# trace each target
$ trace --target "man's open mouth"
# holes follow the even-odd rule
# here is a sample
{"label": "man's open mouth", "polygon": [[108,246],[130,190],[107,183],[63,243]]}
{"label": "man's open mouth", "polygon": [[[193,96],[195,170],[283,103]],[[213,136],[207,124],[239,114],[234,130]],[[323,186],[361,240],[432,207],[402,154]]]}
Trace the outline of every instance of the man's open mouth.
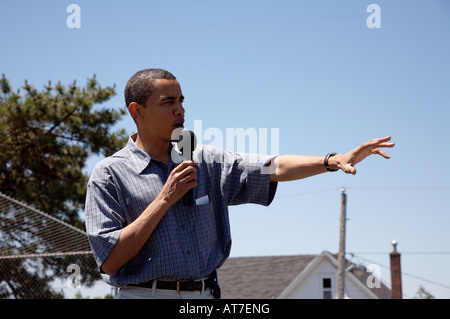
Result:
{"label": "man's open mouth", "polygon": [[180,127],[184,127],[184,119],[180,120],[179,120],[174,123],[174,126],[178,128]]}

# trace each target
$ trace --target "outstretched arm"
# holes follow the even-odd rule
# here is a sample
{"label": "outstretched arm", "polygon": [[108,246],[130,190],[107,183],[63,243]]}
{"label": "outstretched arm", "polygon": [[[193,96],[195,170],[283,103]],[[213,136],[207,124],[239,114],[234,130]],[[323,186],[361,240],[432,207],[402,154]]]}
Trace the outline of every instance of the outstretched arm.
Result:
{"label": "outstretched arm", "polygon": [[[301,179],[323,173],[327,171],[324,165],[325,156],[312,156],[290,155],[280,155],[275,160],[275,167],[277,167],[275,173],[271,174],[270,179],[272,181],[288,181]],[[377,154],[387,159],[391,158],[380,148],[393,148],[395,143],[388,142],[392,139],[389,135],[388,137],[373,139],[344,154],[337,154],[329,158],[328,162],[330,169],[340,169],[349,174],[356,174],[355,165],[363,160],[370,155]]]}

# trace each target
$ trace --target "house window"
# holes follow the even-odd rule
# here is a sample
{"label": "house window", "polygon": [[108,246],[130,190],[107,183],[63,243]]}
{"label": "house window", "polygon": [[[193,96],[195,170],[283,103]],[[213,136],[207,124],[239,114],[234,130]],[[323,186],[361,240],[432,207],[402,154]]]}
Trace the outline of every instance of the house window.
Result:
{"label": "house window", "polygon": [[332,299],[332,285],[331,278],[322,278],[322,285],[323,299]]}

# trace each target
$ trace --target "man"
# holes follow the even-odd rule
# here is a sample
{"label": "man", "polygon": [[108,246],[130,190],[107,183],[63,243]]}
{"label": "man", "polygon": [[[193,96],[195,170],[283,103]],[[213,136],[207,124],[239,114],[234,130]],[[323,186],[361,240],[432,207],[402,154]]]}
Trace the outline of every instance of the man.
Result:
{"label": "man", "polygon": [[[147,69],[138,72],[130,78],[125,89],[125,98],[129,111],[137,126],[137,133],[131,136],[126,147],[97,164],[88,183],[86,205],[86,225],[90,243],[103,278],[112,285],[121,287],[118,298],[220,298],[220,290],[217,283],[216,271],[229,256],[231,244],[228,210],[229,205],[248,203],[269,205],[274,198],[277,182],[301,179],[322,173],[342,169],[345,173],[356,174],[355,165],[371,154],[378,154],[390,158],[381,148],[394,146],[389,137],[374,139],[345,154],[332,153],[325,156],[284,155],[280,156],[243,156],[209,146],[198,146],[194,153],[194,161],[181,161],[173,147],[173,131],[183,128],[185,111],[183,105],[184,97],[179,83],[170,72],[160,69]],[[193,188],[195,205],[185,206],[180,199]]]}

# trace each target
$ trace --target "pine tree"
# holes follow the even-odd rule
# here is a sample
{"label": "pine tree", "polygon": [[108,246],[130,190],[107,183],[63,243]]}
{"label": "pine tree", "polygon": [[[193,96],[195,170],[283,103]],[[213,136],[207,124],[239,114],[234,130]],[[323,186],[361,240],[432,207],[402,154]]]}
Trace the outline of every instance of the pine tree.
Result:
{"label": "pine tree", "polygon": [[[70,86],[65,86],[60,83],[54,85],[50,82],[41,90],[36,89],[26,81],[21,90],[13,91],[7,78],[3,74],[0,83],[0,192],[12,197],[46,213],[84,230],[84,223],[78,215],[84,208],[88,176],[83,171],[88,157],[93,154],[108,156],[124,146],[127,140],[125,129],[112,130],[113,126],[119,121],[126,112],[126,108],[115,109],[103,107],[103,103],[109,100],[115,93],[115,87],[102,88],[94,76],[88,80],[85,87],[78,87],[75,81]],[[66,269],[63,259],[57,260],[44,259],[39,267],[44,267],[40,274],[30,271],[30,264],[24,260],[12,262],[2,261],[0,272],[0,282],[4,282],[15,298],[60,298],[61,294],[52,290],[49,282],[56,276],[67,276]],[[2,251],[14,249],[16,243],[10,242],[12,237],[2,236],[0,243]],[[98,272],[83,273],[88,285],[98,278]],[[38,284],[35,291],[28,289],[30,280]],[[32,244],[31,239],[23,238],[21,244]],[[0,291],[0,297],[5,297],[4,291]]]}
{"label": "pine tree", "polygon": [[82,171],[90,154],[110,155],[125,145],[127,138],[123,129],[111,133],[111,128],[126,112],[125,108],[118,110],[103,108],[98,110],[94,105],[103,103],[116,93],[114,87],[101,88],[95,77],[88,79],[85,89],[78,87],[74,81],[68,88],[60,84],[53,85],[49,82],[42,91],[38,91],[26,81],[23,87],[24,94],[13,92],[4,74],[0,80],[0,191],[74,225],[82,226],[79,222],[78,213],[84,206],[87,177]]}

